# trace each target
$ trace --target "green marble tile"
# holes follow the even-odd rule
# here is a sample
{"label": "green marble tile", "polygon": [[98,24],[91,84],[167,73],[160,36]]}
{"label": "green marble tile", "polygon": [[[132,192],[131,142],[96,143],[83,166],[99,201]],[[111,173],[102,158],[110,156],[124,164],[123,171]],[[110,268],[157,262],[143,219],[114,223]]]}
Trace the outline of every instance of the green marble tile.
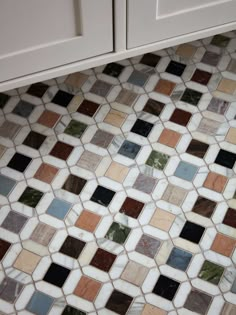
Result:
{"label": "green marble tile", "polygon": [[27,187],[21,196],[19,200],[19,202],[20,202],[28,206],[32,207],[36,207],[41,198],[42,198],[43,194],[43,193],[33,188],[29,187]]}
{"label": "green marble tile", "polygon": [[222,48],[225,48],[228,44],[230,40],[228,37],[221,35],[218,35],[214,36],[211,42],[211,44]]}
{"label": "green marble tile", "polygon": [[64,132],[65,133],[69,135],[73,136],[77,138],[80,138],[86,129],[87,127],[87,125],[81,122],[79,122],[75,120],[71,120],[71,121],[67,127]]}
{"label": "green marble tile", "polygon": [[113,222],[108,231],[105,237],[110,240],[120,244],[123,244],[126,240],[129,234],[131,229],[121,224],[114,222]]}
{"label": "green marble tile", "polygon": [[199,102],[202,96],[202,93],[199,92],[191,89],[187,88],[184,92],[181,98],[181,102],[182,101],[189,104],[196,105],[194,106],[198,105]]}
{"label": "green marble tile", "polygon": [[152,151],[148,158],[146,162],[146,164],[157,169],[162,170],[163,170],[168,161],[169,157],[169,156],[163,153],[155,151]]}
{"label": "green marble tile", "polygon": [[212,283],[217,285],[219,282],[222,275],[224,271],[224,269],[223,267],[211,262],[206,260],[203,265],[198,276],[200,278],[204,280]]}

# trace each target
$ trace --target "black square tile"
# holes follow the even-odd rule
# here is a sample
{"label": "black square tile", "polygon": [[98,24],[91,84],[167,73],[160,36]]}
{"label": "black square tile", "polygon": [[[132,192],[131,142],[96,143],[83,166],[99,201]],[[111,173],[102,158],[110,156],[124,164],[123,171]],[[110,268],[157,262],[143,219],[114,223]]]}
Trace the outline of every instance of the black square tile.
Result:
{"label": "black square tile", "polygon": [[70,270],[64,267],[54,263],[52,263],[46,273],[43,279],[45,281],[56,286],[61,288],[64,284],[70,272]]}
{"label": "black square tile", "polygon": [[180,234],[180,237],[190,241],[196,244],[198,244],[200,241],[203,234],[205,230],[205,228],[197,224],[187,221],[184,226]]}
{"label": "black square tile", "polygon": [[180,283],[167,277],[161,274],[153,290],[153,293],[158,295],[168,300],[172,301],[180,284]]}
{"label": "black square tile", "polygon": [[202,96],[202,92],[201,94],[200,92],[187,88],[184,92],[181,98],[181,101],[188,103],[195,106],[198,105],[199,102]]}
{"label": "black square tile", "polygon": [[205,156],[207,149],[208,151],[209,145],[200,141],[193,139],[192,139],[186,151],[188,153],[192,155],[196,156],[200,158],[202,158]]}
{"label": "black square tile", "polygon": [[30,207],[31,207],[35,208],[41,199],[43,195],[43,192],[42,192],[30,187],[26,187],[26,188],[22,194],[18,201]]}
{"label": "black square tile", "polygon": [[97,268],[106,272],[109,272],[116,258],[116,255],[113,254],[100,248],[98,248],[90,264],[91,265]]}
{"label": "black square tile", "polygon": [[9,242],[2,239],[0,239],[0,261],[1,261],[7,252],[11,245],[11,243],[9,243]]}
{"label": "black square tile", "polygon": [[107,302],[105,307],[110,310],[120,315],[125,315],[127,312],[133,300],[133,298],[132,297],[120,292],[116,290],[114,290],[111,295],[108,301]]}
{"label": "black square tile", "polygon": [[104,206],[108,206],[110,203],[115,194],[115,192],[111,190],[101,186],[98,186],[94,192],[90,200]]}
{"label": "black square tile", "polygon": [[3,109],[6,104],[10,98],[10,96],[4,93],[0,93],[0,109]]}
{"label": "black square tile", "polygon": [[143,111],[149,113],[153,115],[158,116],[160,115],[165,106],[165,104],[160,102],[153,99],[148,99],[148,100],[145,105],[143,109]]}
{"label": "black square tile", "polygon": [[135,159],[137,155],[141,148],[141,146],[132,142],[125,140],[119,150],[118,153],[131,159]]}
{"label": "black square tile", "polygon": [[74,308],[74,307],[67,305],[64,310],[62,314],[60,315],[86,315],[86,313],[80,310]]}
{"label": "black square tile", "polygon": [[31,113],[34,109],[35,106],[32,104],[28,102],[21,100],[20,100],[12,112],[13,113],[20,116],[24,118],[28,118],[29,117]]}
{"label": "black square tile", "polygon": [[152,53],[148,53],[144,55],[140,61],[141,64],[144,64],[151,67],[156,67],[159,62],[161,58],[161,57]]}
{"label": "black square tile", "polygon": [[154,125],[153,124],[140,119],[137,119],[131,130],[131,132],[138,134],[142,136],[147,137],[151,131]]}
{"label": "black square tile", "polygon": [[215,160],[215,163],[225,167],[228,168],[232,169],[234,166],[236,159],[236,154],[225,150],[221,149],[218,154]]}
{"label": "black square tile", "polygon": [[81,253],[83,249],[86,244],[84,241],[77,239],[71,236],[67,236],[66,240],[64,242],[59,251],[60,252],[73,258],[78,259],[78,258]]}
{"label": "black square tile", "polygon": [[11,160],[9,162],[7,166],[10,168],[11,168],[20,172],[24,172],[26,168],[27,168],[30,163],[32,159],[31,158],[19,153],[15,153]]}
{"label": "black square tile", "polygon": [[119,76],[122,72],[124,68],[125,67],[117,63],[109,63],[111,64],[107,64],[107,65],[103,71],[103,73],[116,78],[119,77]]}
{"label": "black square tile", "polygon": [[43,143],[46,138],[47,137],[34,131],[31,131],[25,139],[23,143],[25,145],[31,147],[35,149],[39,149],[40,147]]}
{"label": "black square tile", "polygon": [[186,65],[175,61],[170,61],[170,62],[165,71],[169,73],[177,76],[181,76],[183,73],[186,67]]}
{"label": "black square tile", "polygon": [[80,194],[80,193],[85,185],[87,181],[84,179],[71,174],[70,174],[67,179],[62,188],[63,189],[75,194]]}
{"label": "black square tile", "polygon": [[65,92],[61,90],[59,90],[55,95],[51,102],[63,107],[67,107],[74,96],[72,94]]}
{"label": "black square tile", "polygon": [[48,85],[41,82],[37,82],[39,83],[32,84],[27,91],[27,93],[33,96],[41,98],[45,93],[49,87]]}

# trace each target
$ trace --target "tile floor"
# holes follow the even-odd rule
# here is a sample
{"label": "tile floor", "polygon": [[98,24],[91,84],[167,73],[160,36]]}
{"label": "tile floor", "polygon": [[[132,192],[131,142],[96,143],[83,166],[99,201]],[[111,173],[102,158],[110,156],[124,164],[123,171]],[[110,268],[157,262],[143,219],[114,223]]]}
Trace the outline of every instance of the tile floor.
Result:
{"label": "tile floor", "polygon": [[6,92],[0,94],[0,314],[41,315],[110,315],[114,314],[123,315],[236,315],[236,307],[236,163],[236,31],[155,52]]}

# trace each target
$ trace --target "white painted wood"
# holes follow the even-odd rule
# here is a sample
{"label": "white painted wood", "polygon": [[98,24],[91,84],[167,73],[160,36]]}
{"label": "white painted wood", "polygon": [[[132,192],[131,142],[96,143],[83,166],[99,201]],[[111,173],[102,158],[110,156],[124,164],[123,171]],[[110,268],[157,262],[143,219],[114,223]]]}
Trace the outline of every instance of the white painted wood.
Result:
{"label": "white painted wood", "polygon": [[77,31],[77,25],[76,21],[81,17],[76,16],[76,10],[75,6],[78,1],[70,0],[39,0],[19,0],[21,1],[12,0],[2,1],[0,3],[0,44],[0,55],[12,53],[39,45],[46,44],[55,41],[65,40],[80,35]]}
{"label": "white painted wood", "polygon": [[[91,0],[53,0],[48,1],[44,0],[22,0],[18,3],[24,5],[24,9],[27,13],[29,17],[32,9],[30,2],[37,3],[36,10],[42,2],[43,8],[38,10],[41,15],[43,10],[48,10],[45,20],[43,14],[41,17],[43,23],[45,22],[46,28],[43,33],[38,29],[36,33],[40,35],[39,39],[34,39],[35,27],[29,27],[33,22],[30,18],[25,20],[25,25],[21,20],[21,16],[18,16],[17,10],[9,10],[13,0],[0,0],[0,9],[1,15],[4,15],[4,7],[7,8],[5,17],[11,21],[11,25],[7,25],[10,29],[3,32],[3,37],[7,36],[8,32],[11,34],[11,42],[17,35],[21,37],[16,44],[8,42],[9,47],[4,48],[5,51],[12,51],[6,54],[0,47],[0,82],[52,68],[81,60],[105,53],[113,51],[112,0],[101,0],[97,1]],[[69,23],[60,36],[55,29],[60,22],[63,28],[64,23]],[[77,37],[78,31],[78,25],[81,25],[81,33]],[[54,30],[47,34],[48,28],[54,28]],[[9,7],[4,3],[10,1]],[[67,16],[64,22],[63,13]],[[51,1],[55,5],[47,5]],[[74,8],[74,15],[73,19],[72,5]],[[24,49],[22,49],[21,40],[24,45]],[[58,21],[57,16],[63,19]],[[57,1],[60,3],[57,7]],[[18,2],[14,0],[14,3]]]}
{"label": "white painted wood", "polygon": [[114,47],[116,52],[121,51],[126,49],[126,41],[127,33],[126,16],[127,18],[126,5],[127,5],[126,0],[115,0],[114,3],[114,13],[113,17],[114,21]]}
{"label": "white painted wood", "polygon": [[162,1],[158,1],[158,15],[162,15],[171,14],[175,13],[179,11],[197,7],[213,3],[219,2],[222,0],[183,0],[179,1],[167,0],[160,0]]}
{"label": "white painted wood", "polygon": [[[212,27],[236,21],[236,0],[226,0],[202,1],[201,5],[199,0],[190,0],[186,9],[176,11],[176,2],[182,9],[186,3],[186,0],[150,0],[128,0],[128,48],[132,48],[147,44],[153,43],[157,41],[166,40],[173,37],[190,33]],[[168,8],[162,4],[166,1],[168,1],[170,8],[167,10],[172,14],[162,15],[160,13],[161,4],[166,9]]]}
{"label": "white painted wood", "polygon": [[82,61],[75,62],[67,64],[62,66],[28,75],[18,78],[13,79],[8,81],[0,82],[0,92],[6,91],[12,89],[38,82],[56,77],[58,77],[69,74],[75,72],[82,71],[94,67],[103,65],[112,62],[118,61],[126,58],[130,58],[137,55],[142,54],[177,45],[187,42],[197,40],[206,37],[215,35],[224,32],[230,31],[236,29],[236,22],[233,22],[222,25],[191,33],[179,36],[165,40],[142,46],[127,50],[123,50],[118,52],[114,52],[95,57],[89,58]]}

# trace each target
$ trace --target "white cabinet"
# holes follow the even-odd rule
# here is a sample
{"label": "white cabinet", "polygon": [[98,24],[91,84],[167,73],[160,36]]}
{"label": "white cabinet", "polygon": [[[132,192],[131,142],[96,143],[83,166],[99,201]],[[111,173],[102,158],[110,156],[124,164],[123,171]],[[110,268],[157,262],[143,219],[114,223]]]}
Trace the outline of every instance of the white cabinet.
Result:
{"label": "white cabinet", "polygon": [[236,0],[128,0],[128,35],[127,33],[128,38],[127,42],[128,48],[132,48],[148,44],[178,36],[194,32],[219,25],[232,22],[236,20]]}
{"label": "white cabinet", "polygon": [[0,82],[67,64],[113,51],[112,0],[101,0],[97,1],[91,0],[22,0],[18,1],[14,0],[0,0]]}

